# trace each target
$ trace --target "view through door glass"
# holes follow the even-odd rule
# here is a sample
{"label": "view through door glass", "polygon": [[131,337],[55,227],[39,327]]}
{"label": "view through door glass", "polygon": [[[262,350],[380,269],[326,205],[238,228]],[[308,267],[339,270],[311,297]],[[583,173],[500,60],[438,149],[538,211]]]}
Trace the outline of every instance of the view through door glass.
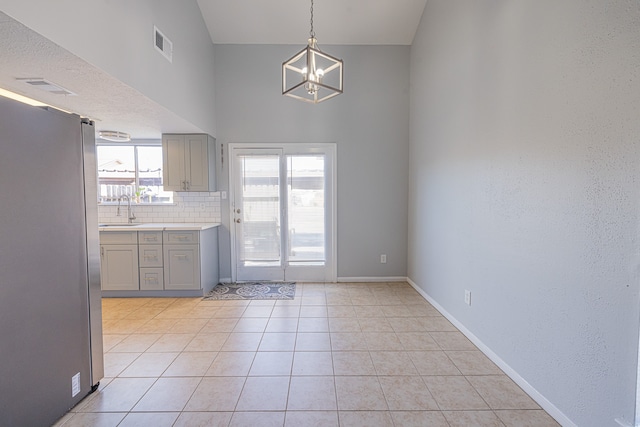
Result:
{"label": "view through door glass", "polygon": [[292,144],[269,148],[233,148],[231,173],[233,193],[232,209],[233,235],[235,250],[235,281],[263,280],[331,280],[335,274],[332,247],[333,236],[332,223],[333,195],[331,189],[334,148],[319,148]]}
{"label": "view through door glass", "polygon": [[280,183],[280,154],[253,155],[249,154],[240,154],[238,160],[239,172],[236,195],[236,231],[238,238],[238,260],[242,267],[272,267],[281,268],[281,243],[280,228],[281,224]]}
{"label": "view through door glass", "polygon": [[287,160],[287,178],[288,200],[287,212],[288,236],[288,262],[292,264],[305,265],[321,265],[325,263],[325,160],[324,155],[288,155]]}

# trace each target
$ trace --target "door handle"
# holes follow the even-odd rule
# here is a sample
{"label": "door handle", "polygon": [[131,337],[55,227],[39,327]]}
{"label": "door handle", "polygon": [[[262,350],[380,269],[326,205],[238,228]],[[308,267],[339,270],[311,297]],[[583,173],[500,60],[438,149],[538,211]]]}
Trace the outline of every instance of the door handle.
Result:
{"label": "door handle", "polygon": [[237,223],[241,223],[241,219],[239,218],[238,218],[234,221]]}

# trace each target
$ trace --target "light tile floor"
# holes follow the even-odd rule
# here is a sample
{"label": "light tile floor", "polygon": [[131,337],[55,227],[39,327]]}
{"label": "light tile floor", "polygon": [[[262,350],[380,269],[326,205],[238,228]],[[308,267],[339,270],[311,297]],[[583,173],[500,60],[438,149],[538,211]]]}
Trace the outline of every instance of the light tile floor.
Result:
{"label": "light tile floor", "polygon": [[200,298],[117,298],[103,300],[103,313],[105,376],[98,391],[83,400],[55,425],[64,427],[87,426],[296,426],[403,426],[558,426],[556,422],[407,283],[342,284],[298,284],[294,301],[204,301]]}

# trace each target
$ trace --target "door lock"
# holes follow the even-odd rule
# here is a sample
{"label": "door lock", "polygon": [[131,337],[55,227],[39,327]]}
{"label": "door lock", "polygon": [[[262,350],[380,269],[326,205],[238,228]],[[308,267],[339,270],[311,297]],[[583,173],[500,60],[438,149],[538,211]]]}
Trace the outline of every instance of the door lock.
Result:
{"label": "door lock", "polygon": [[239,209],[236,209],[236,213],[239,214],[241,213],[241,209],[237,208]]}

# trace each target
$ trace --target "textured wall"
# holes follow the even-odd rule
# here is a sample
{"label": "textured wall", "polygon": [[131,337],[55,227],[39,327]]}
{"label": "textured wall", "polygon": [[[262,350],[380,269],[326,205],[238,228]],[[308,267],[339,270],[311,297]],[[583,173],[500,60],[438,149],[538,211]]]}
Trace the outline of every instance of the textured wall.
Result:
{"label": "textured wall", "polygon": [[[318,105],[308,104],[281,95],[281,63],[305,46],[241,45],[215,45],[216,115],[218,122],[217,144],[225,144],[225,162],[229,162],[227,144],[231,142],[267,143],[272,142],[335,142],[337,146],[337,179],[338,277],[377,277],[406,276],[406,241],[409,93],[409,46],[320,46],[328,53],[344,60],[345,93]],[[221,277],[230,277],[228,222],[228,201],[222,200],[221,210],[223,226],[220,230],[221,258]],[[218,169],[218,189],[228,191],[228,167],[220,165],[221,156],[217,155]],[[381,253],[387,253],[388,264],[379,264]]]}
{"label": "textured wall", "polygon": [[[618,416],[633,420],[639,312],[640,126],[640,4],[636,1],[567,1],[429,0],[411,52],[411,108],[409,218],[409,277],[414,281],[574,423],[581,426],[610,426]],[[472,307],[464,305],[464,289],[472,290]]]}

